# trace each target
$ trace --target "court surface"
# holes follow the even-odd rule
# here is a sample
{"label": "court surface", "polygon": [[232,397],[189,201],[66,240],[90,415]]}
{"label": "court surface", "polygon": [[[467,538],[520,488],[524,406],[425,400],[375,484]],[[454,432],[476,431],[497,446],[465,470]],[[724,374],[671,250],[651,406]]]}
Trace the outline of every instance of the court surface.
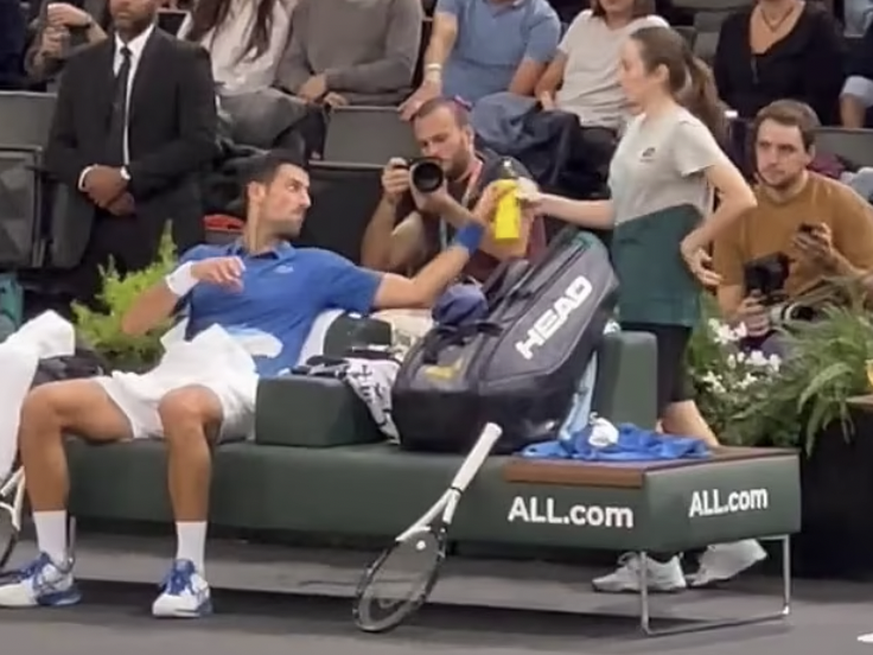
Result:
{"label": "court surface", "polygon": [[[651,639],[640,638],[633,619],[596,617],[593,612],[631,614],[635,608],[634,596],[606,596],[589,592],[588,582],[594,570],[540,563],[508,563],[483,560],[455,562],[448,567],[434,599],[414,623],[385,636],[362,635],[351,625],[348,599],[359,571],[369,558],[367,554],[244,547],[226,542],[211,545],[208,573],[215,591],[216,616],[193,622],[155,621],[146,613],[173,547],[167,539],[119,539],[99,544],[82,537],[78,551],[78,569],[86,597],[82,605],[68,609],[0,611],[1,652],[19,655],[80,655],[113,652],[119,655],[155,655],[158,651],[215,655],[411,655],[419,652],[494,655],[532,655],[536,653],[572,653],[576,655],[621,655],[683,653],[698,655],[729,655],[809,653],[844,655],[873,652],[873,644],[857,643],[857,635],[873,632],[873,585],[818,581],[797,581],[792,615],[786,622]],[[724,589],[689,592],[656,599],[654,616],[728,617],[771,610],[778,605],[778,580],[751,575]],[[494,607],[478,609],[458,604],[470,598]],[[526,602],[545,611],[527,612],[510,609]],[[284,594],[246,591],[259,587]]]}

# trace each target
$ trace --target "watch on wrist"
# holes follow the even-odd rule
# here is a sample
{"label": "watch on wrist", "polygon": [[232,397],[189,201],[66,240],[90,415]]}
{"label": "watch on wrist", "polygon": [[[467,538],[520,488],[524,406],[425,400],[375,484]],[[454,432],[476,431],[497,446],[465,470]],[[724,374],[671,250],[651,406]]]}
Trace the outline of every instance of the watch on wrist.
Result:
{"label": "watch on wrist", "polygon": [[126,166],[125,166],[120,169],[120,174],[123,179],[127,182],[129,182],[131,178],[128,170]]}

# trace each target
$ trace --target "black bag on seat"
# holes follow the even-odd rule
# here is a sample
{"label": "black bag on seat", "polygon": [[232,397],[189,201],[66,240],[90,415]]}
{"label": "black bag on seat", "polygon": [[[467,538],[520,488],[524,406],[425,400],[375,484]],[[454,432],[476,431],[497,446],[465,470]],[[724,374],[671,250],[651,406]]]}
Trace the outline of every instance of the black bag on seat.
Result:
{"label": "black bag on seat", "polygon": [[543,426],[564,417],[579,379],[598,345],[616,305],[618,282],[603,244],[589,234],[570,229],[558,235],[550,246],[548,257],[523,269],[524,262],[515,262],[496,273],[502,279],[488,283],[489,315],[486,321],[458,328],[436,327],[411,349],[399,371],[393,390],[392,414],[401,436],[401,446],[408,450],[459,453],[466,453],[475,441],[484,422],[494,421],[504,429],[497,452],[514,452],[542,435]]}

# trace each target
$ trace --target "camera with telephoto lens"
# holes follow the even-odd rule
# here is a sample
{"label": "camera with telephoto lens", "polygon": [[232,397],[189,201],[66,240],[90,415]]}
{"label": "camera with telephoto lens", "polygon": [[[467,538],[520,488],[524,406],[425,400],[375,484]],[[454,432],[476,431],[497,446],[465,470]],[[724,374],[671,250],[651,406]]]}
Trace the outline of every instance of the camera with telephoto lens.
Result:
{"label": "camera with telephoto lens", "polygon": [[431,158],[419,158],[409,162],[410,182],[413,187],[420,193],[431,193],[439,189],[445,182],[445,174],[439,161]]}

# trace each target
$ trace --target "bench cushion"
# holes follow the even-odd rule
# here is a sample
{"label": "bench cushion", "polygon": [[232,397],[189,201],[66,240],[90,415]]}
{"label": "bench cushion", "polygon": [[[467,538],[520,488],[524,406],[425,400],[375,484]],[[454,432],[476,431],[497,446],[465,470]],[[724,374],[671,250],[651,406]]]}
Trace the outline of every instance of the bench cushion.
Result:
{"label": "bench cushion", "polygon": [[256,401],[255,441],[259,444],[278,446],[325,447],[376,442],[384,438],[365,405],[345,382],[336,379],[302,375],[289,375],[276,378],[260,380]]}

